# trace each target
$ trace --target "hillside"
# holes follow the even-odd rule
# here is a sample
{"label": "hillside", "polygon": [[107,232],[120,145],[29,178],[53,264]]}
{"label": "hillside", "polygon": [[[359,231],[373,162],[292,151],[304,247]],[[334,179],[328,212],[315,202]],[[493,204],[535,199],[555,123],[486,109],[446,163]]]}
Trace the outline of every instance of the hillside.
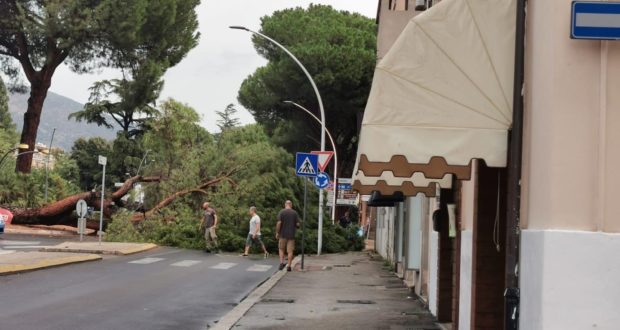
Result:
{"label": "hillside", "polygon": [[[83,105],[73,100],[55,93],[49,92],[45,101],[36,141],[48,145],[54,127],[56,130],[53,145],[66,150],[70,150],[75,140],[81,137],[93,137],[98,136],[108,139],[113,139],[115,135],[115,130],[109,129],[95,125],[68,119],[69,114],[81,110]],[[28,94],[9,94],[9,110],[18,130],[21,131],[23,124],[23,115],[27,106]]]}

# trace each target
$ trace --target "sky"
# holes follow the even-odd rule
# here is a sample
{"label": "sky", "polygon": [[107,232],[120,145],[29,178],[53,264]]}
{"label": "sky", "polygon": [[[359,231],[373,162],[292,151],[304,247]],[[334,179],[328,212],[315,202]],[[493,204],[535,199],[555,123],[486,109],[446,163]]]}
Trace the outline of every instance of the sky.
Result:
{"label": "sky", "polygon": [[[228,0],[203,0],[197,10],[201,36],[198,46],[189,52],[185,59],[167,72],[164,78],[165,84],[160,99],[173,98],[189,105],[198,111],[202,117],[202,125],[213,133],[218,130],[216,124],[217,116],[215,112],[223,110],[228,104],[234,103],[239,111],[238,115],[243,125],[254,122],[250,113],[237,103],[237,93],[241,84],[246,77],[254,72],[256,68],[265,65],[266,61],[256,53],[251,42],[251,34],[245,31],[228,29],[229,25],[241,25],[253,30],[260,30],[260,18],[281,9],[299,7],[307,8],[310,3],[319,4],[328,4],[336,9],[354,12],[375,19],[379,0]],[[109,69],[99,70],[91,74],[75,74],[65,66],[60,66],[55,74],[50,90],[79,102],[87,103],[89,94],[88,89],[95,81],[120,77],[119,72]]]}

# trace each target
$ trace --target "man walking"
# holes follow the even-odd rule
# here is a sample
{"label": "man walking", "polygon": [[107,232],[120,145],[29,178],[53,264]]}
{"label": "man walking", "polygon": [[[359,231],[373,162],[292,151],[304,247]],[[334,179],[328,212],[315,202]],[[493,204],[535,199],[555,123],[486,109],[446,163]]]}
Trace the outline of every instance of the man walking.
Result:
{"label": "man walking", "polygon": [[212,251],[217,251],[218,247],[217,237],[216,230],[218,222],[218,218],[215,209],[211,208],[209,202],[205,202],[203,205],[204,213],[201,223],[201,228],[205,229],[204,235],[205,239],[205,252],[209,253]]}
{"label": "man walking", "polygon": [[257,214],[257,208],[253,206],[249,208],[249,213],[251,217],[249,225],[249,232],[246,241],[244,254],[241,256],[248,256],[249,250],[252,245],[256,244],[260,244],[264,253],[264,257],[267,258],[269,254],[263,242],[262,242],[260,229],[261,225],[261,221],[259,216]]}
{"label": "man walking", "polygon": [[288,255],[288,264],[287,271],[292,271],[291,267],[293,258],[295,243],[295,234],[300,222],[298,213],[292,209],[292,202],[288,199],[285,203],[285,208],[278,212],[276,230],[276,238],[278,242],[280,261],[279,271],[281,270],[287,265],[285,262],[285,251]]}

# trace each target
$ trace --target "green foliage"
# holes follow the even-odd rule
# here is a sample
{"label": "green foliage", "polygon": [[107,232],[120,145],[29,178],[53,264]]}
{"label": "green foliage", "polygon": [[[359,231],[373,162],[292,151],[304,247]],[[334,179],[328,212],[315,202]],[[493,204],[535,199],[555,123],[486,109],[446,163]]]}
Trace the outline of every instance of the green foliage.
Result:
{"label": "green foliage", "polygon": [[[370,89],[376,60],[376,25],[374,20],[355,14],[334,10],[331,6],[312,5],[307,9],[298,8],[282,10],[262,18],[261,32],[286,46],[303,64],[314,78],[324,103],[327,128],[332,132],[338,146],[340,167],[343,175],[350,175],[354,164],[357,146],[357,124],[362,115]],[[307,78],[296,64],[282,51],[273,44],[262,38],[253,37],[256,50],[269,61],[267,65],[258,69],[242,83],[238,96],[239,102],[253,114],[257,122],[263,124],[275,141],[290,151],[317,149],[318,140],[312,141],[307,137],[319,137],[321,127],[310,120],[308,115],[281,102],[285,100],[292,100],[319,114],[317,99]]]}
{"label": "green foliage", "polygon": [[0,76],[0,158],[8,150],[12,148],[17,141],[17,135],[15,130],[15,126],[12,121],[8,106],[8,94],[2,79]]}
{"label": "green foliage", "polygon": [[240,125],[240,121],[236,116],[237,110],[231,102],[223,111],[216,111],[216,114],[221,118],[217,120],[217,125],[220,129],[221,132],[226,130]]}
{"label": "green foliage", "polygon": [[[144,122],[154,115],[157,111],[149,104],[154,104],[158,97],[163,86],[162,76],[165,68],[149,60],[142,63],[134,72],[132,80],[124,79],[118,79],[98,81],[90,88],[91,92],[89,102],[85,105],[83,110],[70,114],[69,119],[74,119],[78,121],[84,121],[113,129],[115,122],[121,129],[126,139],[142,132]],[[120,101],[110,101],[111,94]]]}
{"label": "green foliage", "polygon": [[[136,224],[129,223],[130,214],[116,215],[108,229],[108,240],[132,240],[154,242],[160,244],[202,249],[204,245],[203,233],[198,227],[202,216],[201,205],[207,199],[217,211],[219,220],[217,232],[220,248],[226,251],[242,251],[249,228],[249,206],[256,206],[261,220],[261,230],[266,247],[273,252],[278,251],[275,236],[276,217],[286,199],[291,199],[296,207],[301,208],[300,198],[303,194],[303,180],[296,177],[292,167],[293,157],[283,149],[274,145],[260,124],[229,128],[220,133],[216,140],[198,125],[199,117],[193,109],[170,99],[163,104],[161,110],[150,124],[150,129],[144,136],[144,145],[153,153],[154,161],[144,168],[145,175],[158,175],[167,178],[162,183],[148,185],[146,207],[148,209],[164,198],[181,190],[191,188],[215,178],[226,178],[219,185],[208,187],[203,191],[181,197],[153,217]],[[356,247],[348,239],[345,231],[327,224],[325,230],[326,252],[336,252]],[[315,240],[308,243],[310,253],[316,248],[317,189],[312,185],[308,185],[308,235]]]}
{"label": "green foliage", "polygon": [[102,167],[98,163],[98,155],[109,157],[112,153],[112,148],[111,143],[102,138],[96,137],[88,139],[79,138],[74,144],[71,151],[71,158],[76,164],[79,169],[79,185],[83,191],[93,190],[101,181],[102,177]]}

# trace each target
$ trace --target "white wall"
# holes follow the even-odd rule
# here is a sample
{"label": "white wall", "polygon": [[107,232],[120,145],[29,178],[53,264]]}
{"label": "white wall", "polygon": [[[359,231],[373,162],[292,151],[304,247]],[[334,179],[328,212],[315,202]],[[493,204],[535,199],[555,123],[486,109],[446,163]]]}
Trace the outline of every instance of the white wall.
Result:
{"label": "white wall", "polygon": [[429,291],[429,309],[433,315],[437,316],[437,312],[438,274],[438,249],[439,233],[432,231],[432,226],[430,226],[431,231],[429,235],[429,281],[428,285]]}
{"label": "white wall", "polygon": [[469,330],[471,326],[471,313],[472,291],[472,277],[473,243],[473,232],[470,230],[465,230],[461,232],[461,245],[460,268],[460,282],[459,305],[459,318],[458,322],[460,330]]}
{"label": "white wall", "polygon": [[543,230],[523,230],[521,249],[521,276],[520,280],[521,298],[520,329],[537,330],[545,330],[620,329],[620,256],[620,234],[611,234],[599,232]]}

